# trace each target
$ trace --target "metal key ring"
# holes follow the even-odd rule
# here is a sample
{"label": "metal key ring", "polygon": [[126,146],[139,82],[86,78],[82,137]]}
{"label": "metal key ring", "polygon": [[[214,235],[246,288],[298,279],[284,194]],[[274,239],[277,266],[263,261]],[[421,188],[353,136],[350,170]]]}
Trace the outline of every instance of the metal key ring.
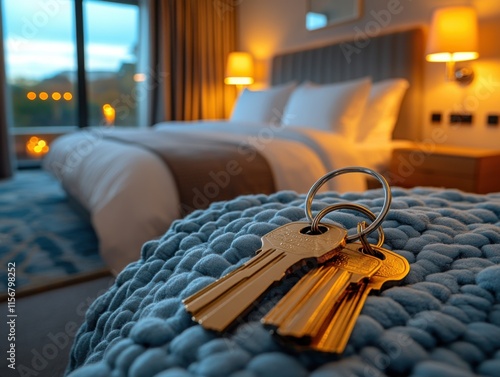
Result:
{"label": "metal key ring", "polygon": [[[314,230],[319,228],[320,221],[322,220],[325,215],[336,210],[345,209],[349,209],[358,211],[366,215],[370,219],[374,222],[377,218],[374,213],[367,208],[361,205],[353,203],[339,203],[337,204],[331,205],[321,210],[316,216],[313,220],[311,224],[311,229],[314,233]],[[365,235],[370,234],[366,230],[370,227],[368,227],[354,235],[349,236],[345,239],[349,242],[353,241],[360,238]],[[378,226],[377,229],[379,236],[379,240],[376,246],[380,248],[383,244],[385,239],[385,235],[383,231],[382,226]]]}
{"label": "metal key ring", "polygon": [[[375,248],[375,250],[372,246],[368,241],[366,237],[366,235],[361,235],[359,239],[362,245],[361,251],[365,254],[376,257],[380,259],[385,260],[385,255],[379,251]],[[367,227],[366,221],[362,221],[357,224],[357,232],[359,233],[364,229]],[[377,247],[382,247],[384,241],[379,238],[379,243],[378,241]],[[377,228],[380,229],[381,227]]]}
{"label": "metal key ring", "polygon": [[311,208],[314,197],[320,188],[329,180],[337,176],[348,173],[365,173],[377,179],[382,185],[384,192],[384,203],[381,211],[372,223],[365,229],[359,233],[357,237],[350,236],[346,239],[349,241],[359,238],[360,236],[369,234],[379,227],[388,213],[392,199],[392,194],[387,180],[380,174],[368,168],[362,167],[349,167],[340,169],[328,173],[316,181],[307,194],[305,204],[305,213],[308,219],[312,223],[311,228],[313,231],[317,231],[318,220],[315,224]]}
{"label": "metal key ring", "polygon": [[[366,235],[362,235],[359,239],[365,252],[369,252],[369,254],[373,254],[373,250],[366,237]],[[357,224],[357,232],[359,233],[364,229],[367,227],[366,221],[362,221]],[[377,246],[381,247],[383,245],[378,244]]]}

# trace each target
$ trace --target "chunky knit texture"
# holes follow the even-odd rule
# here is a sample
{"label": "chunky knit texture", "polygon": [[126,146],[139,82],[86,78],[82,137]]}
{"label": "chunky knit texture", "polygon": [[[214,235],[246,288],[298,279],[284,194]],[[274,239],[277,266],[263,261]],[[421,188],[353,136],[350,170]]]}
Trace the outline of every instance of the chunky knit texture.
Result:
{"label": "chunky knit texture", "polygon": [[[461,377],[477,375],[498,376],[500,362],[500,194],[481,196],[450,190],[416,189],[411,190],[394,189],[391,210],[383,224],[386,236],[385,247],[407,258],[411,265],[411,271],[401,284],[369,297],[358,320],[344,354],[335,355],[296,351],[280,343],[261,326],[259,320],[290,287],[297,276],[292,276],[269,291],[231,331],[222,335],[206,330],[193,322],[180,301],[248,260],[260,246],[260,237],[275,228],[291,221],[304,220],[303,197],[291,192],[282,192],[269,196],[244,196],[231,201],[213,204],[208,210],[195,212],[182,220],[176,221],[162,238],[145,244],[139,261],[131,264],[119,275],[113,287],[90,307],[73,347],[68,372],[71,377],[131,376],[144,377],[231,376],[235,377],[370,376]],[[378,213],[383,203],[381,190],[374,190],[359,194],[319,194],[313,206],[315,211],[340,201],[358,202]],[[330,213],[327,217],[353,231],[363,216],[347,211]]]}

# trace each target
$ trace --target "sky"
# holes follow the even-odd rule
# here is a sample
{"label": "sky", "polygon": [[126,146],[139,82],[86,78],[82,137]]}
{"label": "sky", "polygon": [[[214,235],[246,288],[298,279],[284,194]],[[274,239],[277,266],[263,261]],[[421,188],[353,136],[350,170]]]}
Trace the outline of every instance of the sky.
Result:
{"label": "sky", "polygon": [[[10,79],[20,77],[37,80],[52,76],[61,71],[76,70],[76,58],[73,1],[69,0],[2,0],[3,25],[5,45],[7,56],[7,73]],[[136,44],[138,33],[138,13],[136,7],[120,5],[96,0],[84,0],[86,58],[86,68],[90,71],[117,71],[124,61],[134,61],[132,51]]]}

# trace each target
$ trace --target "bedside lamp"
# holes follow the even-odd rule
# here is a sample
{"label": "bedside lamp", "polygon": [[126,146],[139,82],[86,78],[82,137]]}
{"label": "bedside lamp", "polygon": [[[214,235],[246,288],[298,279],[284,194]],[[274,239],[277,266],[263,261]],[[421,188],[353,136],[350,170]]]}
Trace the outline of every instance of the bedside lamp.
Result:
{"label": "bedside lamp", "polygon": [[254,82],[253,77],[253,59],[250,53],[242,52],[231,52],[228,57],[227,62],[225,79],[224,80],[225,84],[230,85],[237,85],[238,89],[245,85],[250,85]]}
{"label": "bedside lamp", "polygon": [[440,8],[434,11],[430,28],[426,51],[426,60],[430,62],[446,62],[447,79],[452,81],[455,80],[463,84],[469,84],[473,78],[473,71],[469,68],[464,68],[455,70],[455,62],[462,61],[473,60],[479,57],[477,46],[478,33],[477,18],[474,8],[466,6],[457,6],[455,7]]}

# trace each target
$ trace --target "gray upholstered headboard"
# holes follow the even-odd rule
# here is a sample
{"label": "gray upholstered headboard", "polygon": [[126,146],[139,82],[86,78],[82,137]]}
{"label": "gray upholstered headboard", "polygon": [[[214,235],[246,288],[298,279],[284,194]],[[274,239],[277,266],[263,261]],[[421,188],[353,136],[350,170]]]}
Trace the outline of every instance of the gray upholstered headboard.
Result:
{"label": "gray upholstered headboard", "polygon": [[422,128],[422,112],[424,49],[424,38],[422,29],[414,29],[406,31],[374,37],[367,41],[352,42],[348,41],[335,44],[294,52],[285,53],[274,57],[272,64],[272,85],[293,81],[302,82],[308,80],[318,83],[330,83],[367,76],[371,76],[374,81],[390,78],[404,77],[411,83],[403,101],[398,121],[393,134],[393,139],[401,139],[420,140]]}

